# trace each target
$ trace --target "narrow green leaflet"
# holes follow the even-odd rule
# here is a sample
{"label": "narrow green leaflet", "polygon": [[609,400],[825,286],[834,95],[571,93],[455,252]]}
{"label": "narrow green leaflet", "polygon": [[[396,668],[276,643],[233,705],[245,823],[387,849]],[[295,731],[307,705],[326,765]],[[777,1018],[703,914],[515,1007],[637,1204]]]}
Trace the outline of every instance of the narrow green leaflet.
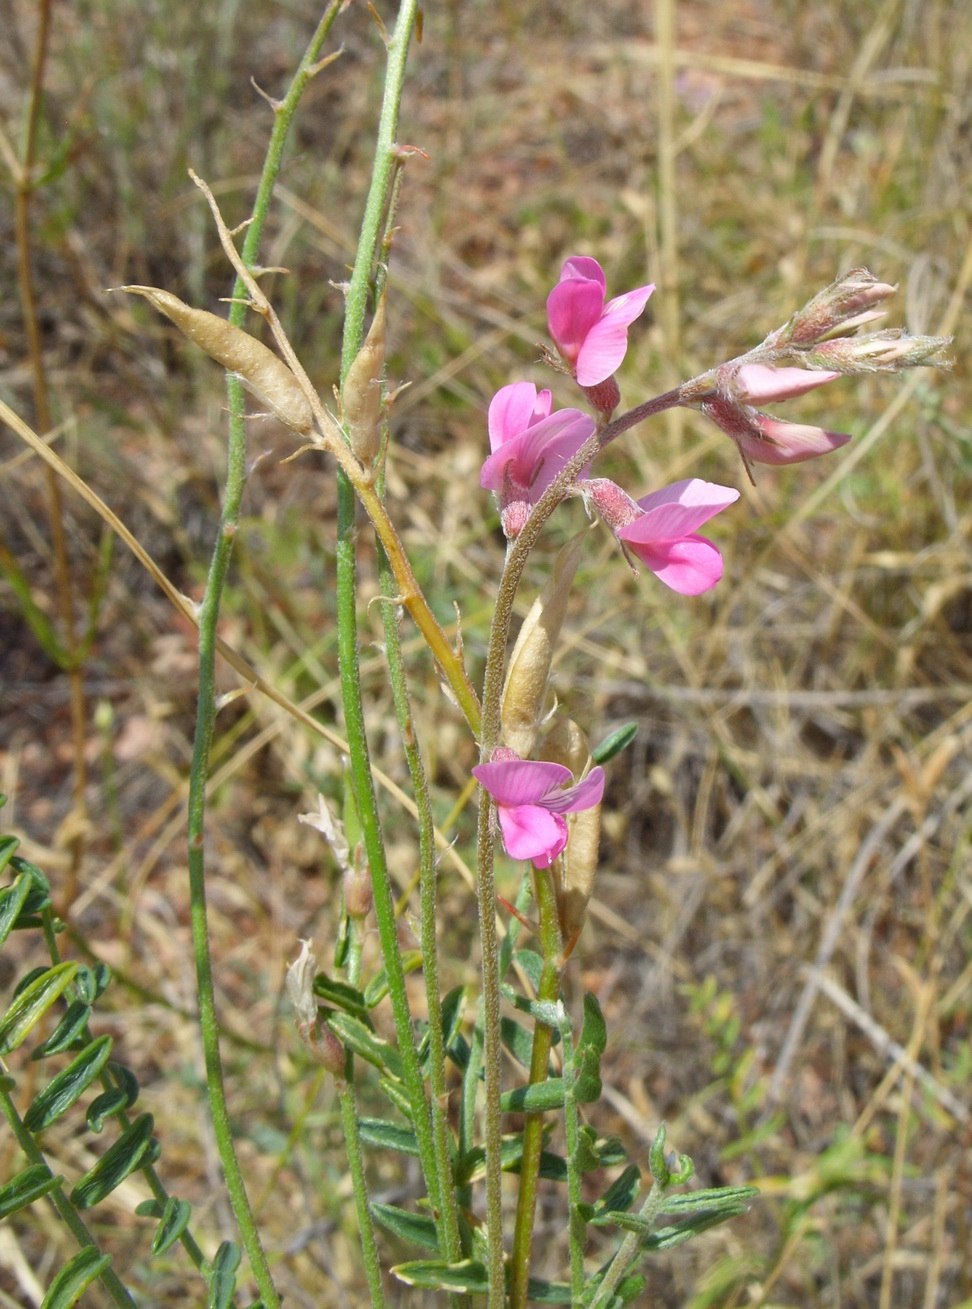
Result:
{"label": "narrow green leaflet", "polygon": [[71,1002],[51,1036],[41,1045],[35,1048],[31,1054],[31,1059],[36,1061],[67,1050],[83,1033],[91,1015],[91,1007],[79,1000]]}
{"label": "narrow green leaflet", "polygon": [[359,1122],[359,1129],[362,1143],[371,1146],[382,1149],[389,1149],[418,1158],[419,1152],[416,1136],[413,1129],[399,1126],[383,1120],[363,1118]]}
{"label": "narrow green leaflet", "polygon": [[319,973],[314,979],[313,992],[325,1004],[335,1009],[351,1015],[364,1024],[371,1031],[373,1027],[363,993],[357,988]]}
{"label": "narrow green leaflet", "polygon": [[328,1015],[328,1024],[339,1040],[355,1054],[398,1080],[402,1078],[401,1058],[397,1050],[361,1022],[345,1012],[333,1011]]}
{"label": "narrow green leaflet", "polygon": [[227,1309],[232,1299],[236,1281],[236,1273],[241,1261],[241,1253],[237,1245],[231,1241],[222,1241],[211,1264],[209,1296],[207,1300],[207,1309]]}
{"label": "narrow green leaflet", "polygon": [[71,1193],[70,1201],[77,1209],[86,1209],[97,1203],[110,1193],[121,1181],[153,1157],[153,1144],[152,1134],[154,1123],[152,1114],[144,1114],[137,1117],[123,1134],[106,1152],[96,1165],[79,1180]]}
{"label": "narrow green leaflet", "polygon": [[85,965],[80,966],[76,980],[77,997],[87,1004],[92,1004],[105,992],[111,981],[111,970],[105,963],[99,963],[92,967]]}
{"label": "narrow green leaflet", "polygon": [[693,1192],[667,1195],[660,1206],[660,1213],[677,1214],[689,1211],[704,1211],[722,1208],[726,1203],[749,1203],[760,1196],[759,1188],[754,1186],[711,1188]]}
{"label": "narrow green leaflet", "polygon": [[78,963],[71,961],[65,961],[46,970],[26,987],[16,998],[0,1021],[0,1053],[8,1053],[20,1045],[54,1002],[72,982],[78,970]]}
{"label": "narrow green leaflet", "polygon": [[370,1206],[374,1219],[394,1234],[414,1244],[438,1253],[439,1245],[434,1221],[430,1215],[416,1214],[388,1204],[374,1203]]}
{"label": "narrow green leaflet", "polygon": [[0,891],[0,946],[4,943],[22,912],[27,898],[35,884],[29,874],[21,873],[12,884]]}
{"label": "narrow green leaflet", "polygon": [[452,1264],[441,1261],[414,1261],[391,1268],[392,1274],[408,1285],[431,1289],[436,1289],[459,1293],[487,1293],[489,1289],[487,1272],[484,1264],[475,1260],[467,1260]]}
{"label": "narrow green leaflet", "polygon": [[501,1097],[501,1112],[535,1113],[558,1109],[565,1104],[565,1086],[562,1078],[549,1078],[547,1081],[520,1087],[504,1093]]}
{"label": "narrow green leaflet", "polygon": [[92,1102],[88,1109],[87,1116],[87,1125],[90,1130],[97,1134],[101,1132],[107,1119],[115,1113],[128,1107],[129,1101],[127,1090],[115,1087],[97,1096]]}
{"label": "narrow green leaflet", "polygon": [[85,1246],[62,1268],[53,1281],[41,1305],[41,1309],[67,1309],[76,1304],[87,1287],[107,1269],[111,1262],[111,1255],[101,1254],[96,1246]]}
{"label": "narrow green leaflet", "polygon": [[613,758],[628,746],[633,740],[638,730],[638,723],[630,722],[615,730],[598,745],[592,752],[592,759],[595,764],[601,765]]}
{"label": "narrow green leaflet", "polygon": [[75,1103],[100,1072],[108,1058],[112,1045],[112,1037],[105,1035],[93,1041],[39,1093],[24,1115],[24,1122],[29,1131],[36,1133],[44,1129]]}
{"label": "narrow green leaflet", "polygon": [[4,870],[18,847],[20,843],[18,838],[9,834],[5,834],[0,837],[0,873]]}
{"label": "narrow green leaflet", "polygon": [[550,1282],[540,1278],[528,1278],[528,1301],[532,1303],[551,1304],[563,1304],[570,1305],[572,1301],[572,1289],[570,1284]]}
{"label": "narrow green leaflet", "polygon": [[26,1168],[16,1175],[0,1189],[0,1219],[28,1206],[36,1200],[49,1192],[63,1180],[60,1176],[53,1175],[46,1164],[36,1164]]}
{"label": "narrow green leaflet", "polygon": [[[729,1219],[747,1213],[750,1206],[744,1202],[728,1203],[719,1209],[696,1215],[680,1223],[664,1228],[645,1237],[641,1247],[647,1250],[658,1251],[670,1249],[690,1239],[694,1236]],[[618,1226],[626,1226],[625,1220],[631,1221],[632,1215],[621,1215]]]}
{"label": "narrow green leaflet", "polygon": [[584,997],[584,1017],[575,1057],[577,1070],[577,1077],[574,1087],[574,1098],[580,1103],[594,1103],[600,1098],[602,1089],[600,1074],[600,1063],[607,1045],[607,1028],[596,997],[587,991]]}

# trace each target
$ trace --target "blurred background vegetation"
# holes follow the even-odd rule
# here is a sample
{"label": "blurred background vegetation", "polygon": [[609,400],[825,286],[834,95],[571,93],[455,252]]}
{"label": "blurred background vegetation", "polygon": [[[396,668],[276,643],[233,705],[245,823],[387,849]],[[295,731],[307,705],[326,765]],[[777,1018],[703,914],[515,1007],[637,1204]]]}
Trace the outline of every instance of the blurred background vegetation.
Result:
{"label": "blurred background vegetation", "polygon": [[[551,384],[561,405],[577,399],[538,364],[546,293],[571,253],[599,258],[612,295],[653,279],[658,285],[619,375],[627,407],[752,345],[837,274],[861,265],[900,287],[890,318],[918,332],[957,331],[953,372],[837,383],[788,406],[785,414],[853,433],[856,441],[827,460],[746,478],[728,439],[693,415],[669,416],[634,432],[598,467],[636,495],[691,474],[740,486],[744,498],[710,532],[726,554],[726,578],[710,596],[687,600],[629,572],[604,534],[593,534],[579,580],[556,690],[596,741],[625,720],[640,723],[635,746],[612,765],[598,897],[575,957],[574,988],[596,990],[609,1022],[608,1092],[593,1117],[642,1158],[661,1118],[706,1185],[758,1181],[765,1194],[749,1215],[653,1262],[653,1303],[669,1306],[951,1306],[972,1302],[969,1149],[972,723],[972,392],[966,350],[972,158],[972,14],[963,0],[745,0],[447,3],[428,6],[403,109],[404,142],[428,153],[409,162],[390,271],[390,376],[412,384],[394,406],[388,487],[404,536],[444,623],[459,604],[469,663],[481,657],[503,545],[491,499],[477,488],[489,396],[511,379]],[[248,212],[271,123],[265,96],[282,95],[319,13],[309,2],[77,0],[53,5],[28,217],[36,309],[55,447],[118,513],[180,588],[198,599],[218,510],[224,423],[221,373],[145,307],[105,291],[122,283],[154,284],[213,310],[232,282],[189,166],[208,180],[232,223]],[[202,1111],[181,818],[194,709],[194,637],[121,545],[109,560],[96,515],[65,489],[62,509],[77,627],[103,589],[84,675],[85,811],[75,805],[69,678],[43,635],[60,623],[44,470],[0,430],[0,789],[11,797],[1,819],[60,887],[77,883],[70,918],[81,942],[120,973],[102,1022],[140,1077],[164,1147],[160,1171],[195,1207],[211,1246],[233,1233]],[[250,694],[220,714],[210,829],[210,878],[219,999],[243,1160],[283,1292],[292,1306],[363,1303],[335,1102],[297,1046],[281,995],[282,973],[305,935],[328,965],[339,890],[327,850],[295,816],[340,790],[340,757]],[[268,289],[323,395],[337,379],[342,297],[367,183],[383,57],[375,20],[356,0],[334,28],[341,56],[312,82],[300,110],[264,250]],[[266,676],[340,730],[332,625],[334,471],[315,454],[282,465],[294,441],[269,420],[251,423],[252,471],[223,633]],[[0,219],[0,398],[41,427],[19,287],[15,189],[8,170]],[[443,820],[474,763],[473,747],[407,626],[418,720]],[[153,1305],[197,1294],[178,1255],[149,1271],[135,1180],[95,1211],[96,1231]],[[24,128],[40,7],[32,0],[2,0],[0,123],[16,157]],[[31,1305],[66,1252],[58,1228],[13,1223],[0,1250],[2,1303]],[[376,758],[398,781],[404,775],[382,670],[370,534],[363,529],[362,619]],[[447,983],[476,982],[470,889],[444,864],[441,919]],[[388,800],[391,861],[405,891],[416,865],[411,821]],[[525,611],[558,545],[585,521],[574,502],[553,523],[522,597]],[[562,1194],[540,1216],[543,1275],[561,1274]],[[88,1138],[52,1128],[48,1145],[69,1178],[91,1164]],[[402,1203],[416,1180],[393,1160],[372,1160],[380,1197]],[[469,811],[453,827],[462,854],[472,838]],[[8,1140],[0,1148],[4,1176],[17,1158]]]}

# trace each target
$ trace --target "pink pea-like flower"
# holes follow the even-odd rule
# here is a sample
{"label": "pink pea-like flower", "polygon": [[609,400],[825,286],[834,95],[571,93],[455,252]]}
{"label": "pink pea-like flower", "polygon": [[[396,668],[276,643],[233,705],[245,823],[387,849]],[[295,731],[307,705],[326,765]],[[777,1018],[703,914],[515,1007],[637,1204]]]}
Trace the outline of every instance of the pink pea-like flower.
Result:
{"label": "pink pea-like flower", "polygon": [[491,453],[481,469],[481,486],[497,493],[505,534],[511,538],[518,535],[532,507],[595,430],[595,420],[589,415],[573,408],[551,412],[552,397],[549,390],[540,391],[531,383],[520,382],[500,388],[489,405],[488,424]]}
{"label": "pink pea-like flower", "polygon": [[634,502],[619,486],[607,479],[592,479],[581,484],[579,488],[629,552],[642,562],[669,588],[686,595],[699,595],[715,586],[723,574],[722,554],[713,543],[696,533],[695,529],[739,498],[739,491],[699,479],[685,479]]}
{"label": "pink pea-like flower", "polygon": [[653,284],[638,288],[605,303],[606,285],[605,274],[595,259],[578,256],[565,260],[558,285],[551,291],[547,301],[548,330],[566,364],[581,387],[594,387],[610,378],[623,359],[627,348],[627,328],[641,313],[654,289]]}
{"label": "pink pea-like flower", "polygon": [[539,868],[548,868],[567,846],[568,828],[564,814],[592,808],[601,803],[605,781],[603,768],[594,767],[581,782],[571,786],[572,774],[567,767],[551,762],[522,760],[514,756],[512,751],[501,750],[496,753],[504,757],[474,767],[472,771],[480,784],[495,799],[504,848],[513,859],[530,859]]}

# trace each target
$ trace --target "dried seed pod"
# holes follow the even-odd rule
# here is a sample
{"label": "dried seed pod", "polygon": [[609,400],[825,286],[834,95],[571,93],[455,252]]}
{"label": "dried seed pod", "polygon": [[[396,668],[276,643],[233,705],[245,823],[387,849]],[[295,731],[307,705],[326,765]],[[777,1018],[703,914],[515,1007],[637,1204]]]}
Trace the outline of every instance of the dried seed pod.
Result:
{"label": "dried seed pod", "polygon": [[[555,887],[559,921],[566,954],[570,953],[583,926],[597,870],[602,806],[598,806],[565,815],[568,826],[568,842],[563,854],[554,865]],[[580,778],[590,767],[592,760],[586,736],[574,720],[560,719],[545,739],[543,747],[543,758],[570,768],[575,777]]]}
{"label": "dried seed pod", "polygon": [[239,377],[244,386],[286,426],[303,435],[309,434],[313,424],[312,409],[294,374],[277,355],[257,339],[217,315],[191,307],[169,292],[148,286],[128,285],[118,289],[143,296],[160,312],[167,317],[190,339],[225,368]]}
{"label": "dried seed pod", "polygon": [[555,561],[550,579],[534,603],[522,625],[510,659],[501,706],[501,724],[504,743],[524,759],[533,755],[543,713],[550,667],[566,611],[572,582],[579,560],[583,538],[586,533],[581,533],[562,548]]}
{"label": "dried seed pod", "polygon": [[383,291],[367,336],[351,365],[341,391],[342,412],[352,450],[362,464],[370,466],[379,450],[382,406],[382,376],[385,362],[386,322],[385,308],[386,296]]}

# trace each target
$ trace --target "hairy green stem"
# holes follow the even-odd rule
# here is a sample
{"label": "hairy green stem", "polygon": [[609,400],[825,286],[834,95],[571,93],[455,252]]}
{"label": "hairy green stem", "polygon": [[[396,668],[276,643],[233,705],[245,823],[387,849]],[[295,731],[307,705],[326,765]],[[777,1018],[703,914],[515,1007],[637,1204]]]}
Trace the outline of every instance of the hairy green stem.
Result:
{"label": "hairy green stem", "polygon": [[[643,1232],[629,1231],[614,1256],[587,1309],[603,1309],[611,1303],[614,1292],[629,1268],[637,1257],[643,1238]],[[647,1222],[653,1222],[659,1215],[666,1188],[656,1181],[652,1185],[650,1192],[637,1216]]]}
{"label": "hairy green stem", "polygon": [[[188,858],[193,946],[196,964],[199,1016],[213,1128],[228,1193],[246,1253],[265,1308],[278,1309],[280,1304],[248,1198],[233,1141],[225,1094],[209,940],[205,882],[204,839],[207,775],[216,714],[215,675],[218,617],[238,523],[244,486],[246,449],[243,388],[236,378],[228,377],[229,423],[226,481],[221,519],[199,615],[199,684],[196,729],[190,774],[188,808]],[[305,86],[314,72],[321,48],[341,5],[335,0],[325,12],[307,48],[285,98],[274,105],[274,123],[250,223],[243,246],[243,260],[249,266],[253,264],[264,227],[289,128]],[[239,326],[245,314],[245,304],[239,301],[245,289],[238,275],[229,320]]]}
{"label": "hairy green stem", "polygon": [[[531,1246],[539,1184],[539,1173],[543,1139],[544,1114],[540,1113],[527,1114],[523,1131],[523,1147],[511,1259],[510,1309],[524,1309],[527,1302]],[[537,996],[537,1000],[554,1003],[558,1000],[562,970],[562,942],[557,911],[556,894],[552,869],[535,869],[534,884],[539,920],[539,936],[544,960]],[[529,1081],[532,1086],[547,1080],[549,1057],[555,1030],[545,1023],[535,1021]]]}
{"label": "hairy green stem", "polygon": [[568,1021],[561,1027],[563,1059],[563,1074],[565,1089],[565,1104],[564,1109],[566,1148],[568,1210],[568,1228],[571,1274],[572,1301],[579,1304],[584,1288],[584,1252],[586,1241],[586,1225],[579,1209],[582,1200],[581,1177],[579,1166],[580,1124],[575,1088],[576,1077],[573,1038]]}

